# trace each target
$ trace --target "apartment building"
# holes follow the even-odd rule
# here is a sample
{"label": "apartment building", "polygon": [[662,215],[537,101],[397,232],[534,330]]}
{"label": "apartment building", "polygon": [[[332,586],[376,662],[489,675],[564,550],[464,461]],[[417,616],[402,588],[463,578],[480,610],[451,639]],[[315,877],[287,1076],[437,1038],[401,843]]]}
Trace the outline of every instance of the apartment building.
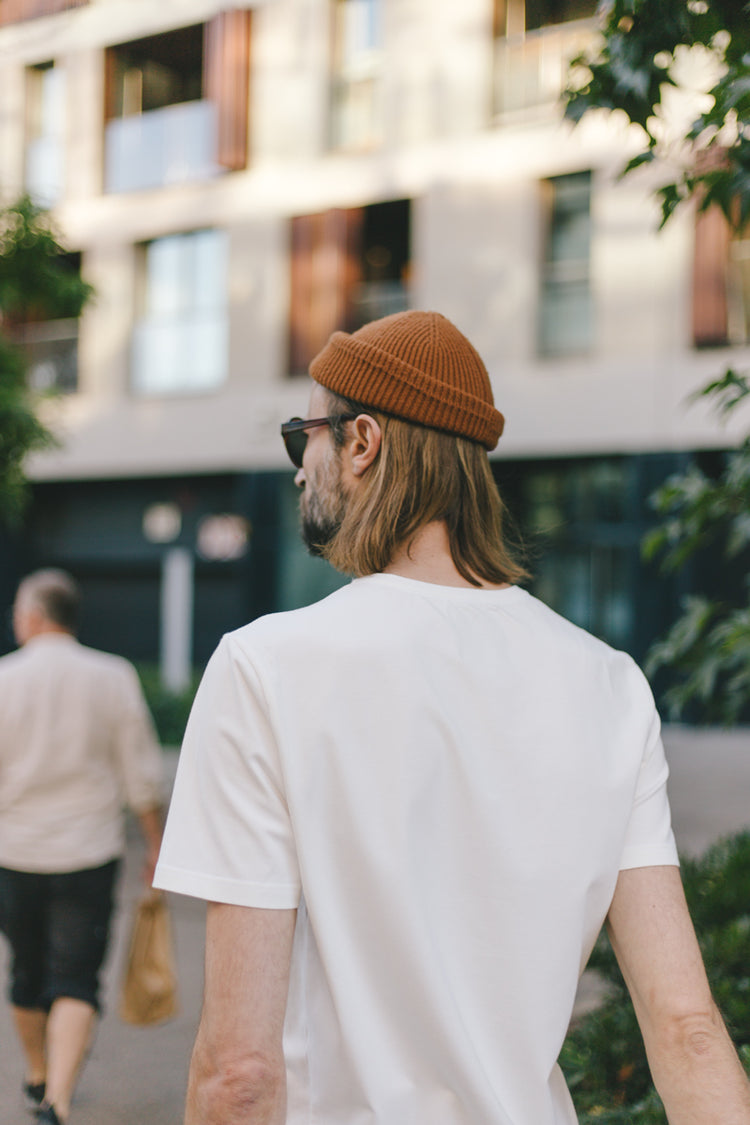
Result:
{"label": "apartment building", "polygon": [[306,365],[330,333],[406,307],[437,309],[453,319],[483,354],[508,425],[492,463],[521,531],[533,544],[534,589],[554,607],[639,659],[695,575],[666,582],[639,560],[639,540],[650,517],[646,498],[664,476],[697,455],[710,467],[737,435],[687,396],[728,364],[747,362],[750,321],[749,244],[730,240],[719,219],[685,211],[660,235],[647,171],[620,182],[617,174],[639,140],[617,117],[593,115],[574,129],[563,121],[559,101],[568,59],[595,35],[595,0],[158,0],[0,0],[0,191],[7,202],[25,190],[49,207],[72,258],[97,295],[78,322],[31,323],[22,330],[34,385],[59,392],[46,408],[61,445],[33,459],[34,503],[27,529],[2,550],[0,593],[7,602],[18,574],[32,565],[64,565],[81,578],[86,594],[85,639],[142,661],[160,658],[169,682],[181,683],[189,665],[203,663],[222,633],[257,615],[310,601],[342,581],[325,564],[308,559],[296,539],[296,489],[279,440],[279,422],[307,410]]}

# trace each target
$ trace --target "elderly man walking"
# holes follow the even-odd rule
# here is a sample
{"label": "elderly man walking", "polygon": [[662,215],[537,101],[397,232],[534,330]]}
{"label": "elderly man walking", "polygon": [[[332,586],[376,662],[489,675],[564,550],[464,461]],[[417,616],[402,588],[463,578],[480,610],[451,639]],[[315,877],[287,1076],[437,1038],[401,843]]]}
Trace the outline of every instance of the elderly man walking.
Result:
{"label": "elderly man walking", "polygon": [[39,1121],[59,1125],[67,1120],[74,1088],[99,1012],[99,972],[106,952],[118,864],[125,846],[124,806],[127,802],[138,816],[147,844],[145,879],[151,881],[161,839],[163,789],[161,755],[135,670],[124,659],[85,647],[75,637],[79,590],[67,572],[45,569],[30,575],[19,585],[14,607],[14,630],[21,649],[0,659],[0,926],[11,948],[10,1000],[27,1068],[25,1094]]}
{"label": "elderly man walking", "polygon": [[667,771],[658,719],[647,683],[633,661],[560,618],[517,585],[524,574],[503,539],[503,508],[487,460],[503,429],[483,362],[469,341],[441,314],[414,311],[381,319],[352,334],[336,333],[313,362],[309,415],[281,427],[301,487],[302,532],[309,547],[355,580],[315,606],[262,618],[224,638],[206,670],[188,727],[157,873],[157,885],[208,899],[205,1000],[190,1072],[185,1125],[575,1125],[576,1115],[557,1062],[586,960],[605,919],[633,997],[656,1082],[672,1125],[750,1125],[750,1089],[709,990],[682,892],[666,790]]}

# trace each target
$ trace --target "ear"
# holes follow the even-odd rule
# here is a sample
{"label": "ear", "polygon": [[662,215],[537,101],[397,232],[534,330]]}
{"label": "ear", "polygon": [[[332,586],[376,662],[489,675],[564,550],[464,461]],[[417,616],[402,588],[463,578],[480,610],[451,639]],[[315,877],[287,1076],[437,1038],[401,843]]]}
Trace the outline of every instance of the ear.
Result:
{"label": "ear", "polygon": [[362,476],[373,463],[377,457],[381,447],[382,435],[381,428],[376,420],[368,414],[360,414],[351,424],[351,433],[345,444],[352,474],[356,477]]}

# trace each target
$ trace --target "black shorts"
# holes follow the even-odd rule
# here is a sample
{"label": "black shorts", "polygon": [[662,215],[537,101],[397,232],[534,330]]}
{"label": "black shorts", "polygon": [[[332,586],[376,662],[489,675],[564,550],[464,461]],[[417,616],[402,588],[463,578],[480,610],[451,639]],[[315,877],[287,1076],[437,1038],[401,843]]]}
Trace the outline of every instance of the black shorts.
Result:
{"label": "black shorts", "polygon": [[48,1010],[58,997],[78,998],[99,1010],[99,974],[107,948],[114,899],[113,892],[119,861],[114,860],[100,867],[66,873],[46,874],[15,871],[0,867],[0,928],[7,938],[11,949],[9,997],[12,1004],[20,1008]]}

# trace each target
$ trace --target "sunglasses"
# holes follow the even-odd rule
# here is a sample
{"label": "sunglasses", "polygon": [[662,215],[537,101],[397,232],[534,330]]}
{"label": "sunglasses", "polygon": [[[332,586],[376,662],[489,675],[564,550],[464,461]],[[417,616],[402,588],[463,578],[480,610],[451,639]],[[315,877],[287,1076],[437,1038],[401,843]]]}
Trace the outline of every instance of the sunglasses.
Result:
{"label": "sunglasses", "polygon": [[308,430],[341,421],[354,420],[358,415],[349,413],[336,415],[315,419],[309,419],[293,418],[281,425],[281,433],[287,453],[293,465],[297,468],[302,468],[302,461],[308,438]]}

